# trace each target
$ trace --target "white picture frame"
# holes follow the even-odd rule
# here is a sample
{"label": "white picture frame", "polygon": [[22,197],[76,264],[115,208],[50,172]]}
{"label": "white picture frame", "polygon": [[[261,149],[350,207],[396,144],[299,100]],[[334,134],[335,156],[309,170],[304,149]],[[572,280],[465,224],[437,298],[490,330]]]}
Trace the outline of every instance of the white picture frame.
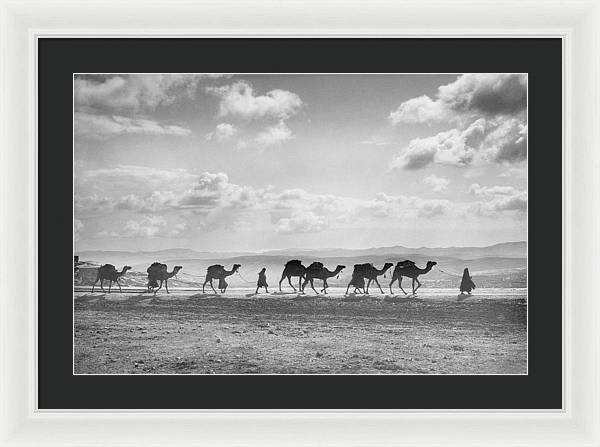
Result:
{"label": "white picture frame", "polygon": [[[1,170],[0,347],[0,445],[246,445],[274,446],[291,445],[455,445],[600,446],[600,301],[589,286],[600,274],[600,3],[595,0],[576,1],[502,0],[473,2],[468,0],[438,1],[419,0],[362,2],[326,0],[282,3],[276,0],[221,1],[217,2],[114,0],[100,2],[44,0],[18,1],[0,0],[0,136]],[[302,411],[292,410],[252,411],[42,411],[36,408],[37,238],[36,44],[38,37],[66,37],[352,37],[560,37],[564,43],[563,127],[563,309],[564,409],[555,411],[463,411]]]}

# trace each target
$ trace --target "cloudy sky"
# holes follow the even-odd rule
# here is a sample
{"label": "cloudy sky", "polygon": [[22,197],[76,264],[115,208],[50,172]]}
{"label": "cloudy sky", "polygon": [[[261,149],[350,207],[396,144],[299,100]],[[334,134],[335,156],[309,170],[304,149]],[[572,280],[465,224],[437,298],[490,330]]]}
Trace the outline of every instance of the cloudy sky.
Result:
{"label": "cloudy sky", "polygon": [[396,245],[416,246],[485,245],[508,241],[526,240],[527,178],[526,74],[386,75],[219,75],[215,74],[141,75],[76,75],[74,78],[75,190],[75,249],[152,250],[177,247],[227,251],[306,247],[333,247],[356,248]]}

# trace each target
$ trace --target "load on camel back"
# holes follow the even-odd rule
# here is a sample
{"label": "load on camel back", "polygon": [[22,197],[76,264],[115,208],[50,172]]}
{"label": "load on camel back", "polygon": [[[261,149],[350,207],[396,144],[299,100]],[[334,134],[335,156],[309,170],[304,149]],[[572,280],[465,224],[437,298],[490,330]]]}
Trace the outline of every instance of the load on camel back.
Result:
{"label": "load on camel back", "polygon": [[169,293],[168,288],[168,279],[176,275],[182,268],[182,266],[175,266],[172,272],[168,272],[167,265],[159,262],[155,262],[149,266],[147,270],[148,276],[148,282],[147,287],[149,292],[155,291],[153,292],[155,293],[162,288],[163,283],[165,284],[166,292]]}

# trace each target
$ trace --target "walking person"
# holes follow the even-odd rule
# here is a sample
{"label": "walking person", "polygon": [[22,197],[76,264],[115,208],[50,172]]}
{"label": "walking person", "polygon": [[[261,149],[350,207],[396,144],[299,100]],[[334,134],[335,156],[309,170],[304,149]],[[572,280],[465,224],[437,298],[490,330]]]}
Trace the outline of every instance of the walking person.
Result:
{"label": "walking person", "polygon": [[468,268],[465,268],[463,274],[462,280],[460,286],[460,291],[461,295],[465,292],[470,295],[472,290],[474,290],[476,287],[470,275]]}
{"label": "walking person", "polygon": [[268,286],[266,278],[266,268],[263,267],[261,271],[258,273],[258,277],[257,286],[255,294],[258,294],[259,289],[263,287],[265,288],[267,294],[268,292]]}
{"label": "walking person", "polygon": [[221,293],[224,294],[228,286],[228,284],[224,278],[220,278],[219,281],[218,287]]}

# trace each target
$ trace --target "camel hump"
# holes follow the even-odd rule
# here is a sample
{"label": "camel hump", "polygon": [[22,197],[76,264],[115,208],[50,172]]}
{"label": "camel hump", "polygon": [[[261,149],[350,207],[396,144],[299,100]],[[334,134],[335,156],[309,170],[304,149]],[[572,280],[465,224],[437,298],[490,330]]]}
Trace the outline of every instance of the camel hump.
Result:
{"label": "camel hump", "polygon": [[363,264],[355,264],[354,266],[355,270],[364,270],[374,266],[370,263],[365,263]]}
{"label": "camel hump", "polygon": [[223,265],[217,264],[216,265],[212,265],[207,268],[207,273],[210,274],[219,274],[225,271],[225,269]]}
{"label": "camel hump", "polygon": [[319,270],[324,268],[324,264],[320,262],[313,262],[308,268],[311,270]]}
{"label": "camel hump", "polygon": [[290,267],[301,266],[302,261],[300,260],[289,260],[285,265],[285,267]]}
{"label": "camel hump", "polygon": [[167,265],[158,262],[154,262],[151,266],[148,267],[147,272],[149,274],[155,274],[159,272],[165,270],[166,272],[167,268]]}
{"label": "camel hump", "polygon": [[219,264],[215,264],[217,265],[212,265],[207,268],[211,270],[224,269],[224,266]]}
{"label": "camel hump", "polygon": [[114,265],[110,264],[105,264],[101,266],[102,269],[107,270],[112,270],[116,271],[116,267]]}
{"label": "camel hump", "polygon": [[414,266],[416,265],[415,262],[414,262],[410,260],[403,260],[405,261],[401,261],[399,264],[403,266]]}

